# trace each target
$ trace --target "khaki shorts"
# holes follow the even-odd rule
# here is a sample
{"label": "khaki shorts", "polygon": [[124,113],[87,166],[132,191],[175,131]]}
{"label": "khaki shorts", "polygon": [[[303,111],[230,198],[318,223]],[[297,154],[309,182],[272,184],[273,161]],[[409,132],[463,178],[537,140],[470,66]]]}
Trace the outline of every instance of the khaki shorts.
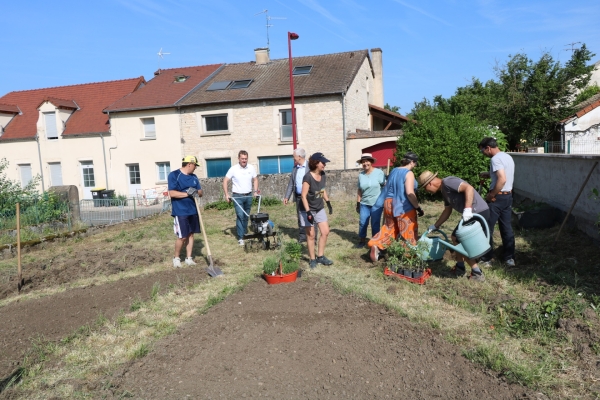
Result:
{"label": "khaki shorts", "polygon": [[[317,212],[312,212],[314,218],[314,222],[316,223],[327,222],[327,215],[324,208]],[[302,227],[309,227],[313,225],[308,221],[307,217],[307,213],[305,211],[301,211],[299,212],[300,218],[300,222]]]}

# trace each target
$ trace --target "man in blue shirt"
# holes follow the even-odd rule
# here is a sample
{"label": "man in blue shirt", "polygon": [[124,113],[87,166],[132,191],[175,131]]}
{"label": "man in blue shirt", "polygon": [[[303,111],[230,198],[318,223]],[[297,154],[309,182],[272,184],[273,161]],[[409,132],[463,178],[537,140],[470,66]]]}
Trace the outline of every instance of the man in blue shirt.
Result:
{"label": "man in blue shirt", "polygon": [[199,218],[195,202],[197,197],[202,197],[202,192],[199,181],[194,172],[199,163],[196,157],[188,155],[183,158],[181,168],[170,173],[168,177],[168,192],[171,199],[172,209],[172,215],[174,218],[174,231],[177,237],[175,247],[173,262],[173,267],[177,268],[181,267],[180,254],[182,247],[186,246],[186,253],[185,264],[191,266],[196,265],[192,257],[192,252],[194,239],[193,234],[200,233],[200,227]]}

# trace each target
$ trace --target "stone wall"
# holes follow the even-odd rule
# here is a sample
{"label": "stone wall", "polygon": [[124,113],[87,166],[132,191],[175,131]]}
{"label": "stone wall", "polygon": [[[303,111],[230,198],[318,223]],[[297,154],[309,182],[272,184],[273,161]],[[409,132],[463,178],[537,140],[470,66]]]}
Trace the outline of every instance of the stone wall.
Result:
{"label": "stone wall", "polygon": [[[351,170],[326,170],[327,184],[326,189],[331,200],[338,201],[355,201],[358,181],[359,168]],[[290,177],[290,173],[284,174],[258,175],[260,193],[266,197],[275,197],[283,199]],[[202,205],[223,199],[223,191],[222,186],[223,178],[204,178],[199,180],[204,193],[201,202]],[[231,194],[231,187],[228,192]]]}

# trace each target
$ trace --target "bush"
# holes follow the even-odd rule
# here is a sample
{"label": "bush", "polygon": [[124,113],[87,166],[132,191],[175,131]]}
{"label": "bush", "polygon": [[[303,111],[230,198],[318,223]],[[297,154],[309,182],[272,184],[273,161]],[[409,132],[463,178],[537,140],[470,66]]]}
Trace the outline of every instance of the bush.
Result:
{"label": "bush", "polygon": [[419,157],[419,166],[413,171],[416,177],[425,170],[437,172],[441,178],[449,176],[456,176],[466,181],[476,188],[478,184],[480,172],[489,170],[489,159],[481,154],[478,148],[479,141],[487,136],[492,136],[497,139],[500,149],[505,150],[507,141],[499,130],[478,124],[474,118],[464,114],[451,115],[432,107],[423,107],[415,115],[416,121],[406,123],[403,128],[404,134],[398,138],[397,145],[396,159],[398,163],[407,151],[414,151]]}

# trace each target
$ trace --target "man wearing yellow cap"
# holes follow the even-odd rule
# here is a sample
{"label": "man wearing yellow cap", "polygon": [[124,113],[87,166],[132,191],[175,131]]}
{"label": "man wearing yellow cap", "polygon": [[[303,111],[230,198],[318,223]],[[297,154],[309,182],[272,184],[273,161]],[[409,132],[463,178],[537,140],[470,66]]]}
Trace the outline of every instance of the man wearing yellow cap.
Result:
{"label": "man wearing yellow cap", "polygon": [[173,267],[177,268],[181,267],[180,253],[185,244],[186,250],[185,264],[191,266],[196,265],[192,257],[193,241],[194,243],[193,233],[200,233],[200,227],[199,218],[195,202],[197,197],[202,197],[202,192],[198,177],[193,173],[198,165],[198,159],[194,156],[188,155],[183,158],[181,168],[172,172],[168,176],[168,192],[171,199],[172,211],[172,215],[174,218],[174,231],[177,237],[175,247],[173,262]]}

